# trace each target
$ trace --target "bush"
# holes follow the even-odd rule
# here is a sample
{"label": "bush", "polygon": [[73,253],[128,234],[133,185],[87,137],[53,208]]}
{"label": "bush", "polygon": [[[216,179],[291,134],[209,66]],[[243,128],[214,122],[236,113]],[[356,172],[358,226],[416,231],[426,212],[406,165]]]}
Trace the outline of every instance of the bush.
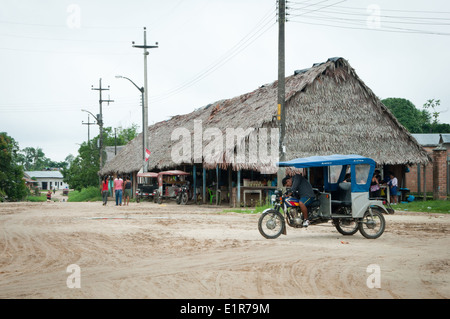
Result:
{"label": "bush", "polygon": [[101,201],[102,197],[99,188],[94,186],[90,186],[92,187],[85,188],[80,191],[74,191],[70,192],[68,198],[68,202],[80,202],[97,201]]}

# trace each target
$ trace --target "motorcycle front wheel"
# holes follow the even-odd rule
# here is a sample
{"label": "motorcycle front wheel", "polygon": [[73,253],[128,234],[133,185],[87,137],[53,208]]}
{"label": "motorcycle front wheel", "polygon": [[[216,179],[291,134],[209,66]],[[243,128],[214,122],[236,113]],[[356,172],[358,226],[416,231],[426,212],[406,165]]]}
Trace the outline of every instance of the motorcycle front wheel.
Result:
{"label": "motorcycle front wheel", "polygon": [[188,201],[188,193],[184,192],[181,194],[180,195],[180,201],[181,205],[186,205]]}
{"label": "motorcycle front wheel", "polygon": [[372,207],[371,212],[367,210],[364,215],[363,219],[359,223],[359,230],[362,235],[366,238],[371,239],[375,239],[381,236],[385,229],[385,220],[382,212],[377,209],[373,208]]}
{"label": "motorcycle front wheel", "polygon": [[264,212],[263,212],[259,219],[258,223],[258,227],[260,234],[264,237],[268,239],[275,239],[279,237],[285,230],[285,224],[283,215],[279,212],[275,210],[269,210]]}

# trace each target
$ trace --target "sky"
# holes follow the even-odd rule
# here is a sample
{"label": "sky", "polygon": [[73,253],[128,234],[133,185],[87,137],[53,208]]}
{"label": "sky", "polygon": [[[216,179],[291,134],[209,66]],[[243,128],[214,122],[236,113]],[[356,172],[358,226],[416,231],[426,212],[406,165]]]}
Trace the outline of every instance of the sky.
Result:
{"label": "sky", "polygon": [[[236,97],[278,79],[278,45],[277,0],[130,0],[126,1],[108,0],[0,0],[0,131],[14,138],[22,150],[26,147],[42,148],[46,156],[54,161],[62,161],[70,154],[77,156],[79,145],[88,139],[88,127],[91,137],[98,135],[99,126],[82,124],[95,121],[89,113],[99,114],[99,91],[91,88],[98,88],[102,78],[103,100],[111,99],[112,103],[102,103],[104,127],[127,128],[136,123],[142,131],[141,93],[130,81],[115,77],[119,75],[129,78],[140,87],[144,86],[144,58],[142,49],[134,48],[131,44],[142,45],[144,41],[144,26],[147,30],[147,44],[159,46],[149,50],[148,63],[149,124],[166,120],[175,115],[185,114],[216,101]],[[409,99],[419,110],[430,99],[440,99],[439,122],[450,124],[450,93],[448,77],[450,73],[450,2],[443,0],[416,1],[358,0],[288,0],[286,31],[286,76],[332,57],[345,57],[364,83],[381,99],[395,97]]]}

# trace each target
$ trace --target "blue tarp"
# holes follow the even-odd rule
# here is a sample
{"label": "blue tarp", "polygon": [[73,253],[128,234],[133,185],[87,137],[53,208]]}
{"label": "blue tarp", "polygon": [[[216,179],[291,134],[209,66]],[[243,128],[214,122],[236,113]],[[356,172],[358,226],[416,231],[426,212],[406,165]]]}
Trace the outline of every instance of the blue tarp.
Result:
{"label": "blue tarp", "polygon": [[303,158],[299,158],[288,161],[276,163],[279,167],[291,167],[300,168],[317,167],[329,166],[340,165],[348,165],[367,164],[375,166],[375,162],[373,159],[365,157],[358,155],[345,155],[335,154],[337,155],[319,156],[315,156]]}

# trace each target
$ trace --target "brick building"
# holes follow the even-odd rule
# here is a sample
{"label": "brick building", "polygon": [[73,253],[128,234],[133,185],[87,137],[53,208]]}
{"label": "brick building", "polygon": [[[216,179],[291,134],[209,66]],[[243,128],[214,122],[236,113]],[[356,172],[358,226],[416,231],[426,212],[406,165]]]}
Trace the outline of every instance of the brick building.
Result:
{"label": "brick building", "polygon": [[427,192],[434,192],[440,194],[433,197],[445,198],[450,192],[450,134],[412,134],[413,136],[418,142],[430,155],[433,161],[425,165],[415,165],[409,168],[409,172],[406,175],[406,187],[410,189],[411,192],[416,192],[420,193]]}

